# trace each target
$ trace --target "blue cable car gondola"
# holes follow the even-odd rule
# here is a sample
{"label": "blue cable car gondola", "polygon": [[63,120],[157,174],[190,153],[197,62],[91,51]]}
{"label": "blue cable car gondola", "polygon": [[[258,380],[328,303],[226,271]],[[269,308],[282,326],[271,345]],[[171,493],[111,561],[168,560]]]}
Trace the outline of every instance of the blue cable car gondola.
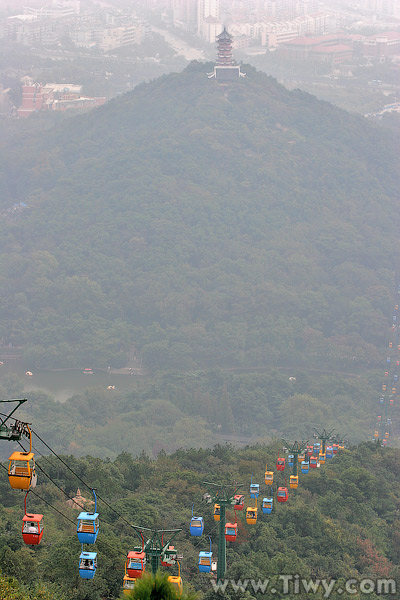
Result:
{"label": "blue cable car gondola", "polygon": [[200,536],[203,534],[204,528],[204,521],[203,517],[199,517],[193,516],[193,513],[194,505],[193,503],[192,510],[192,517],[190,523],[190,535],[193,536]]}
{"label": "blue cable car gondola", "polygon": [[258,498],[259,494],[259,484],[251,484],[250,489],[250,497],[254,499],[254,498]]}
{"label": "blue cable car gondola", "polygon": [[253,484],[252,480],[253,474],[251,477],[250,493],[250,497],[254,499],[258,498],[259,494],[259,484]]}
{"label": "blue cable car gondola", "polygon": [[79,558],[79,574],[81,578],[86,579],[93,579],[96,571],[97,565],[97,553],[89,552],[84,552],[82,551]]}
{"label": "blue cable car gondola", "polygon": [[309,465],[310,467],[309,461],[305,461],[307,460],[301,462],[301,473],[303,474],[307,474],[309,471]]}
{"label": "blue cable car gondola", "polygon": [[200,572],[207,573],[211,572],[212,562],[212,549],[211,538],[209,538],[210,540],[210,551],[208,552],[204,551],[200,551],[199,554],[199,559],[198,563],[199,569]]}
{"label": "blue cable car gondola", "polygon": [[333,447],[331,446],[327,446],[326,449],[326,458],[329,459],[333,458]]}
{"label": "blue cable car gondola", "polygon": [[289,454],[288,457],[288,463],[289,467],[293,467],[294,463],[294,456],[293,454]]}
{"label": "blue cable car gondola", "polygon": [[94,496],[95,500],[94,513],[82,512],[78,515],[78,519],[77,532],[78,538],[81,544],[94,544],[96,540],[97,536],[99,532],[99,515],[96,511],[97,507],[97,500],[96,495],[94,489],[92,489]]}
{"label": "blue cable car gondola", "polygon": [[264,499],[263,497],[262,510],[263,514],[271,514],[273,507],[273,498],[271,497],[265,497]]}

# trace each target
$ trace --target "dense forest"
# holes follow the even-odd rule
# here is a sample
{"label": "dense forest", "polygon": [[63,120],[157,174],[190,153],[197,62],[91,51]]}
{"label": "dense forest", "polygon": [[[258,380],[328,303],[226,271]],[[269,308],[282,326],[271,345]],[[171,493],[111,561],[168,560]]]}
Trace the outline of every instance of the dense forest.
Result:
{"label": "dense forest", "polygon": [[[185,373],[171,372],[133,379],[131,390],[111,390],[94,386],[74,395],[65,402],[59,403],[43,392],[31,391],[28,395],[29,401],[18,410],[18,418],[36,424],[37,433],[42,436],[59,452],[82,456],[89,454],[103,458],[115,459],[120,452],[127,451],[135,456],[144,451],[154,459],[161,450],[171,453],[181,448],[210,447],[217,443],[246,443],[265,442],[282,435],[290,438],[294,436],[307,437],[311,427],[323,423],[341,436],[348,435],[354,444],[372,438],[378,406],[380,371],[371,371],[368,376],[345,376],[333,373],[306,372],[291,370],[266,369],[261,372],[239,373],[215,369]],[[0,399],[22,397],[24,381],[11,377],[3,377],[0,381]],[[391,439],[391,444],[398,445],[399,402],[397,400],[391,410],[396,434]],[[9,448],[0,444],[0,457],[5,458]],[[46,453],[46,448],[39,444],[41,451]]]}
{"label": "dense forest", "polygon": [[349,114],[298,90],[290,92],[273,79],[246,66],[247,78],[223,86],[206,78],[211,66],[193,62],[187,69],[140,86],[91,113],[55,123],[41,131],[39,114],[37,130],[27,137],[25,125],[0,124],[5,133],[0,138],[0,340],[4,347],[16,349],[34,367],[86,366],[101,367],[125,365],[128,349],[137,348],[144,367],[150,371],[248,367],[310,366],[352,371],[360,367],[376,367],[381,359],[392,305],[398,258],[398,141],[394,131]]}
{"label": "dense forest", "polygon": [[[98,555],[98,568],[93,581],[80,580],[76,569],[80,548],[74,524],[78,511],[68,506],[62,489],[70,496],[75,496],[78,485],[86,498],[92,495],[56,456],[39,457],[39,484],[28,498],[28,510],[45,514],[45,530],[41,545],[31,548],[22,544],[21,529],[24,495],[10,488],[5,470],[0,479],[0,513],[2,525],[0,533],[0,597],[15,600],[110,600],[121,597],[125,555],[138,542],[129,524],[168,529],[183,528],[174,542],[182,558],[181,569],[186,590],[198,592],[200,600],[221,597],[234,600],[250,599],[261,600],[271,596],[259,591],[227,588],[224,594],[215,594],[209,576],[198,572],[197,563],[199,550],[207,550],[209,534],[213,540],[213,552],[217,552],[216,524],[212,517],[212,506],[203,502],[204,481],[243,483],[248,506],[250,478],[260,483],[261,497],[266,489],[263,483],[265,464],[274,470],[280,443],[236,450],[229,446],[217,446],[212,450],[178,451],[169,456],[162,452],[155,461],[143,454],[134,460],[128,453],[122,453],[113,461],[87,457],[79,459],[72,456],[61,457],[82,480],[95,488],[103,500],[98,503],[101,522],[96,548]],[[226,578],[230,580],[270,580],[278,591],[275,596],[278,600],[285,597],[279,576],[283,574],[299,574],[301,578],[337,580],[340,585],[347,579],[399,578],[399,516],[400,490],[399,451],[368,443],[341,452],[319,469],[301,476],[299,488],[291,491],[287,504],[277,504],[270,515],[260,515],[256,525],[247,525],[242,514],[238,517],[239,531],[237,542],[228,544]],[[191,538],[188,529],[192,504],[205,519],[205,534],[200,538]],[[334,591],[329,598],[379,598],[375,593],[343,595]],[[299,600],[305,600],[311,596],[300,589]],[[323,598],[323,588],[311,597]],[[176,574],[176,566],[168,572]]]}

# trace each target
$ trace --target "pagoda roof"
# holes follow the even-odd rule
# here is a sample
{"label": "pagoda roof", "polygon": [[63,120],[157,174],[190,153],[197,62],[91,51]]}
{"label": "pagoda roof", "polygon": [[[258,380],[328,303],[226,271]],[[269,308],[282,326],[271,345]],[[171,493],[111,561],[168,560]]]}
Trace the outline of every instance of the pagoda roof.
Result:
{"label": "pagoda roof", "polygon": [[233,40],[233,36],[230,35],[227,31],[225,25],[224,28],[222,32],[217,36],[217,40],[220,41],[231,41]]}

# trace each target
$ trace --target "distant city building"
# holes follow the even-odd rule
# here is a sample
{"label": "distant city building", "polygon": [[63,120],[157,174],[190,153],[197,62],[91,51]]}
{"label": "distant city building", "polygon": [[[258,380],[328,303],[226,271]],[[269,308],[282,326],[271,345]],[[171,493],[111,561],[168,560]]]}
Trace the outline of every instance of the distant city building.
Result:
{"label": "distant city building", "polygon": [[178,28],[191,32],[196,32],[197,30],[198,11],[197,0],[174,0],[172,9],[173,15],[173,25]]}
{"label": "distant city building", "polygon": [[69,109],[82,109],[93,108],[103,104],[107,101],[105,97],[90,97],[82,96],[82,86],[71,84],[47,84],[43,86],[41,84],[36,83],[22,86],[22,100],[21,105],[17,111],[17,116],[23,118],[30,116],[33,112],[48,110],[63,111]]}
{"label": "distant city building", "polygon": [[98,45],[104,52],[108,52],[117,48],[141,44],[145,36],[145,30],[142,26],[133,25],[129,27],[119,27],[109,28],[103,31],[99,40]]}
{"label": "distant city building", "polygon": [[281,49],[282,54],[292,60],[306,60],[308,59],[320,62],[327,62],[334,65],[350,61],[353,56],[355,42],[361,36],[346,34],[331,34],[326,36],[308,37],[300,36],[284,44]]}
{"label": "distant city building", "polygon": [[217,60],[213,72],[208,74],[208,78],[215,78],[218,80],[225,81],[237,79],[240,77],[245,77],[245,74],[241,72],[240,66],[233,60],[232,49],[233,37],[227,32],[225,26],[223,30],[216,38],[217,42]]}
{"label": "distant city building", "polygon": [[219,17],[219,0],[197,0],[197,32],[199,36],[210,43],[214,42],[216,35],[222,31],[222,24]]}
{"label": "distant city building", "polygon": [[400,54],[400,32],[383,32],[385,33],[376,34],[365,39],[362,45],[362,54],[364,57],[383,62],[388,58]]}

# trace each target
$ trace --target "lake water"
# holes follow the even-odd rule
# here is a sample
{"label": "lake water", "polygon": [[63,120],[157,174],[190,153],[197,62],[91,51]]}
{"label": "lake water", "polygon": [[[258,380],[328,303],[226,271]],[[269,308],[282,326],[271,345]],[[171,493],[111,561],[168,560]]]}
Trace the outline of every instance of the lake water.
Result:
{"label": "lake water", "polygon": [[136,387],[137,375],[121,374],[115,374],[102,370],[98,370],[94,369],[93,375],[85,375],[81,369],[52,370],[38,369],[32,369],[33,376],[29,377],[25,375],[27,368],[17,361],[10,361],[0,366],[0,386],[4,376],[8,374],[14,374],[24,381],[24,394],[28,396],[30,391],[42,390],[60,402],[64,402],[75,394],[92,387],[106,389],[110,385],[115,385],[115,390],[129,390]]}

